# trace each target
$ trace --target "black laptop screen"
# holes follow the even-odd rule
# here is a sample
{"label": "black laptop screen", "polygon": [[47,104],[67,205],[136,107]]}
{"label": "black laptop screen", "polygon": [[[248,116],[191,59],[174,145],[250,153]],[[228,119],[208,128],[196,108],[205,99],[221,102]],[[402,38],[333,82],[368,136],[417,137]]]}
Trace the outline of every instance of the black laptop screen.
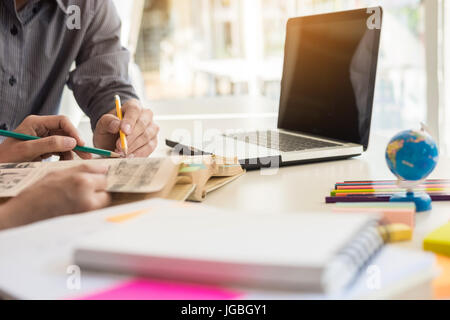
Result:
{"label": "black laptop screen", "polygon": [[370,16],[365,9],[346,12],[291,19],[288,22],[278,128],[344,141],[358,143],[367,148],[369,138],[378,54],[380,29],[369,29],[367,22]]}

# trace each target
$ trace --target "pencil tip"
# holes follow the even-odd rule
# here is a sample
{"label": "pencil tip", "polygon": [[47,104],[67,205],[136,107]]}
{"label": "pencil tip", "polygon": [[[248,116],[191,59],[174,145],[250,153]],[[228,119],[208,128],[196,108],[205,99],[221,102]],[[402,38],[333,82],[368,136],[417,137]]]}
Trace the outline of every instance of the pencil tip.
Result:
{"label": "pencil tip", "polygon": [[113,152],[111,152],[110,157],[113,158],[119,158],[122,156],[120,154]]}

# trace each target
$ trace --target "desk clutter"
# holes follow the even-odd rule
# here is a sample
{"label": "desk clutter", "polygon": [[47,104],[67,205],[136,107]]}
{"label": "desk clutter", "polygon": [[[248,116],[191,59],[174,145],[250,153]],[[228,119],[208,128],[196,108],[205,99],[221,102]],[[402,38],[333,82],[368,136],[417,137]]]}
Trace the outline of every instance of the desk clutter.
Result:
{"label": "desk clutter", "polygon": [[0,164],[0,201],[6,201],[10,198],[14,197],[46,175],[55,171],[87,164],[101,164],[110,166],[107,176],[108,182],[107,190],[112,194],[114,205],[155,198],[161,198],[182,201],[188,200],[198,202],[203,201],[208,193],[216,190],[242,176],[245,172],[241,167],[236,159],[229,159],[212,156],[200,156],[196,157],[174,157],[139,159],[105,159],[56,162],[39,162],[4,164]]}
{"label": "desk clutter", "polygon": [[[257,215],[221,210],[194,203],[153,199],[140,202],[112,207],[82,215],[64,217],[0,233],[0,290],[13,298],[32,299],[246,299],[254,300],[279,299],[357,299],[395,298],[402,291],[421,285],[425,281],[431,283],[434,273],[434,255],[384,245],[381,233],[377,233],[376,224],[379,218],[372,215],[336,214],[309,214]],[[65,285],[67,278],[67,268],[75,264],[81,266],[84,274],[81,290],[73,290]],[[373,288],[367,285],[374,268],[383,275],[382,282]],[[33,260],[33,268],[23,264],[23,260]],[[28,250],[13,250],[18,244]],[[310,250],[312,240],[315,244],[315,250]],[[251,237],[246,236],[249,229],[253,232]],[[14,277],[9,276],[14,269]],[[45,285],[46,290],[38,290]]]}
{"label": "desk clutter", "polygon": [[[416,211],[416,206],[414,202],[391,202],[390,200],[393,195],[405,193],[404,189],[397,187],[397,181],[391,180],[381,180],[379,181],[347,181],[336,183],[329,196],[324,200],[329,204],[334,204],[332,211],[336,213],[370,214],[378,214],[380,218],[379,232],[386,243],[391,243],[412,241],[415,227],[416,214],[422,214]],[[433,280],[434,299],[450,299],[450,222],[427,235],[423,241],[423,250],[435,253],[440,274]],[[416,190],[428,193],[433,201],[450,201],[450,180],[446,179],[427,180],[416,186]]]}

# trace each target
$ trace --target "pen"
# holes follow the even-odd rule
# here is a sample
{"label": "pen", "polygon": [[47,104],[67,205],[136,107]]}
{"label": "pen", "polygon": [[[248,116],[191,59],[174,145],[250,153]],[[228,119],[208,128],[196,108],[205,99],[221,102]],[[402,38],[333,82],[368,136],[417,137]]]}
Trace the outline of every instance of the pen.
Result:
{"label": "pen", "polygon": [[[78,146],[73,149],[73,150],[83,152],[100,155],[105,157],[118,158],[120,157],[120,155],[114,152],[113,152],[106,150],[95,148],[94,148]],[[3,130],[0,130],[0,136],[2,136],[16,139],[26,141],[42,139],[40,137],[32,136],[24,134]]]}
{"label": "pen", "polygon": [[[123,119],[120,97],[117,95],[115,95],[116,112],[119,119],[121,122]],[[124,151],[125,155],[128,153],[128,149],[126,137],[122,130],[119,131],[122,149]]]}

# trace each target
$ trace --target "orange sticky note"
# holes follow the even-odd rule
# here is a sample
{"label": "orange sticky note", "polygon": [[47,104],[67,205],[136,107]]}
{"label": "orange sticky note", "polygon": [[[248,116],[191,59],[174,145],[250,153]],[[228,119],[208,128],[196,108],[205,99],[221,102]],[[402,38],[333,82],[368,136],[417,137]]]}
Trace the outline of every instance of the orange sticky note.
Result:
{"label": "orange sticky note", "polygon": [[149,212],[148,208],[147,210],[141,210],[129,213],[119,215],[110,217],[106,219],[108,222],[115,223],[122,223],[135,218],[145,213]]}
{"label": "orange sticky note", "polygon": [[433,281],[434,299],[450,299],[450,258],[443,256],[437,256],[437,261],[438,265],[442,272],[439,277]]}

